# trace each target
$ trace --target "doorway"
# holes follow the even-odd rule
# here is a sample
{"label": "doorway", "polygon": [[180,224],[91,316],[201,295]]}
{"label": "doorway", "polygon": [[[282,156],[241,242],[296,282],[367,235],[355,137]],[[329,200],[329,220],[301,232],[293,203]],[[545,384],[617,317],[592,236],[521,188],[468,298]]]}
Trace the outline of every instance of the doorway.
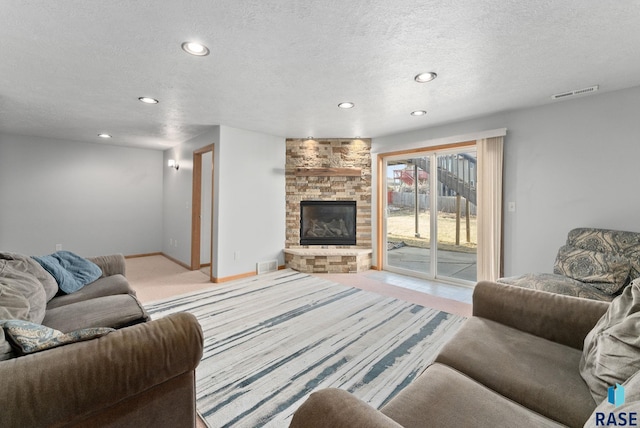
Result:
{"label": "doorway", "polygon": [[385,270],[430,279],[437,279],[466,284],[476,283],[477,275],[477,250],[476,205],[477,161],[475,145],[471,146],[425,150],[418,150],[403,154],[384,156],[382,170],[385,175],[383,187],[386,191],[383,213],[383,265]]}
{"label": "doorway", "polygon": [[212,144],[193,151],[192,213],[191,254],[191,270],[197,270],[209,266],[208,272],[210,280],[213,281],[213,213],[213,200],[214,178],[213,170],[214,160],[214,145]]}

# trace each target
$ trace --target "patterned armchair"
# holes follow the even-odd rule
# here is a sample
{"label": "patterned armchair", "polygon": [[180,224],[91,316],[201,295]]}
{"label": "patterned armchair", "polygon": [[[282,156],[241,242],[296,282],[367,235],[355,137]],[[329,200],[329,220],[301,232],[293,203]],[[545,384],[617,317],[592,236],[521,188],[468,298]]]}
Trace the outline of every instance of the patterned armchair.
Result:
{"label": "patterned armchair", "polygon": [[604,229],[584,228],[576,228],[569,232],[566,244],[559,249],[554,266],[554,273],[530,273],[518,276],[500,278],[498,282],[527,288],[603,301],[610,301],[615,297],[634,279],[640,276],[640,233]]}

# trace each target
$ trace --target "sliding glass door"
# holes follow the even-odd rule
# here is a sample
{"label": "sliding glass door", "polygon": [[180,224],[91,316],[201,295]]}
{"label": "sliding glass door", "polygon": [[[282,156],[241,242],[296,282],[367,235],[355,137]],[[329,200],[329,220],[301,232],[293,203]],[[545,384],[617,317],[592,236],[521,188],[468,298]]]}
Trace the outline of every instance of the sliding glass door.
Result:
{"label": "sliding glass door", "polygon": [[434,243],[437,247],[437,265],[436,276],[455,280],[475,282],[477,277],[477,241],[476,214],[477,194],[476,190],[477,172],[476,154],[474,150],[462,152],[439,154],[434,154],[436,165],[434,173],[438,177],[436,185],[437,211],[436,219],[437,237]]}
{"label": "sliding glass door", "polygon": [[464,151],[438,152],[416,152],[409,156],[397,156],[385,158],[386,186],[384,233],[385,269],[420,277],[445,279],[456,282],[475,282],[477,277],[476,188],[477,169],[475,147],[467,147]]}
{"label": "sliding glass door", "polygon": [[431,240],[430,203],[429,196],[430,192],[429,157],[416,157],[387,160],[387,187],[386,230],[387,267],[396,270],[406,270],[427,275],[431,274],[431,261],[430,256]]}

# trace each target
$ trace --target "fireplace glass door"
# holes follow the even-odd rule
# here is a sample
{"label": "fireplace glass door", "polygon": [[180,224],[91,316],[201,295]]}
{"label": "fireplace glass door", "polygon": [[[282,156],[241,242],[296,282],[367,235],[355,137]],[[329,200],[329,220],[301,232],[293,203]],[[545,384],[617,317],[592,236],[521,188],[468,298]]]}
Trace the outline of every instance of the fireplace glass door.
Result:
{"label": "fireplace glass door", "polygon": [[328,245],[347,246],[356,245],[356,201],[301,201],[300,240],[300,245]]}

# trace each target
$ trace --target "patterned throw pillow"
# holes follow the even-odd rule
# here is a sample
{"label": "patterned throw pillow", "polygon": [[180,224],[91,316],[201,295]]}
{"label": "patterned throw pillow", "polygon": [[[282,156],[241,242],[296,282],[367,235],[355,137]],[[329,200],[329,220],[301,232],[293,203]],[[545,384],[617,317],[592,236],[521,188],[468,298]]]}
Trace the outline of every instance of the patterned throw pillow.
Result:
{"label": "patterned throw pillow", "polygon": [[554,273],[566,276],[589,284],[609,294],[613,294],[626,284],[631,268],[630,262],[624,257],[611,253],[604,253],[591,250],[582,249],[567,245],[559,248],[554,267]]}
{"label": "patterned throw pillow", "polygon": [[630,278],[633,279],[640,277],[640,233],[607,229],[587,228],[577,228],[569,231],[566,244],[579,248],[601,252],[610,253],[617,253],[629,259],[631,266]]}
{"label": "patterned throw pillow", "polygon": [[103,336],[115,330],[111,328],[102,327],[98,328],[90,328],[78,330],[69,333],[65,333],[42,325],[20,320],[0,320],[0,325],[3,327],[7,337],[12,341],[20,354],[28,354],[56,347],[67,344],[91,339]]}

